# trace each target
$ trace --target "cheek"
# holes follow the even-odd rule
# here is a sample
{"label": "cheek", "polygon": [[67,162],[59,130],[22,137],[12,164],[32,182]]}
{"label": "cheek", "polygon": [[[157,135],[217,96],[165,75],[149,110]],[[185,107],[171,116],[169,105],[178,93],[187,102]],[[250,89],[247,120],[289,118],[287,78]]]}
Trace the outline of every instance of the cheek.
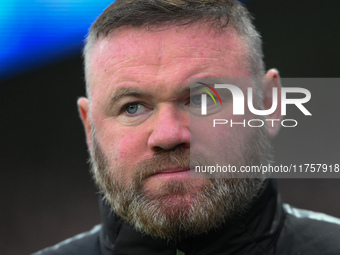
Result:
{"label": "cheek", "polygon": [[107,156],[118,163],[124,165],[124,168],[129,169],[139,162],[145,154],[146,150],[147,138],[146,134],[134,132],[128,132],[131,130],[122,129],[120,130],[116,129],[115,132],[109,132],[104,135],[101,140],[103,145],[103,149],[107,152]]}
{"label": "cheek", "polygon": [[[202,118],[201,121],[196,121],[193,123],[191,123],[191,143],[193,151],[204,152],[204,154],[210,158],[219,158],[223,155],[233,155],[241,150],[242,145],[246,143],[250,131],[251,133],[251,128],[247,127],[247,119],[251,118],[247,114],[241,116],[229,114],[225,114],[229,112],[225,112],[221,115],[214,115],[210,117]],[[228,122],[224,124],[218,124],[213,126],[213,119],[222,119]],[[231,126],[231,121],[234,123],[245,123],[245,128],[242,124],[238,124]]]}
{"label": "cheek", "polygon": [[107,118],[106,119],[104,115],[93,112],[93,121],[96,131],[96,137],[103,151],[112,163],[122,163],[128,167],[133,164],[144,156],[147,143],[148,135],[145,128],[139,127],[126,127],[117,122],[117,120],[113,118]]}
{"label": "cheek", "polygon": [[118,155],[119,153],[119,159],[123,160],[126,159],[133,159],[141,156],[142,152],[145,147],[146,143],[146,137],[143,137],[143,135],[139,134],[128,133],[128,134],[122,136],[117,139],[117,144],[116,144]]}

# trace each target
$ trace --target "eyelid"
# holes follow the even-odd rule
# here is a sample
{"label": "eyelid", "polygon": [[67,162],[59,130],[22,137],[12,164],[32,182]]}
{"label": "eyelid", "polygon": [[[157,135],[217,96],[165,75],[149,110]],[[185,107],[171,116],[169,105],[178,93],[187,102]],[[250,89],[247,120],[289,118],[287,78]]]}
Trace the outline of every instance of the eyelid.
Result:
{"label": "eyelid", "polygon": [[[117,120],[122,124],[126,126],[137,126],[141,124],[151,116],[151,112],[153,111],[153,108],[142,102],[131,102],[124,104],[120,109],[120,111],[118,115],[117,116]],[[140,113],[134,114],[130,114],[126,112],[126,108],[130,105],[134,105],[132,104],[137,104],[141,105],[146,109]]]}
{"label": "eyelid", "polygon": [[[122,105],[119,111],[119,115],[125,116],[128,117],[137,117],[153,110],[154,108],[154,107],[144,101],[131,101]],[[134,104],[141,105],[145,110],[143,112],[135,114],[130,114],[126,112],[126,108],[130,105],[136,105]]]}
{"label": "eyelid", "polygon": [[122,112],[125,116],[130,117],[135,117],[140,115],[144,113],[144,111],[141,113],[131,114],[127,112],[127,107],[131,105],[139,105],[145,108],[146,109],[150,109],[150,108],[146,106],[142,103],[138,102],[131,102],[133,103],[128,103],[124,105],[121,109],[121,114]]}

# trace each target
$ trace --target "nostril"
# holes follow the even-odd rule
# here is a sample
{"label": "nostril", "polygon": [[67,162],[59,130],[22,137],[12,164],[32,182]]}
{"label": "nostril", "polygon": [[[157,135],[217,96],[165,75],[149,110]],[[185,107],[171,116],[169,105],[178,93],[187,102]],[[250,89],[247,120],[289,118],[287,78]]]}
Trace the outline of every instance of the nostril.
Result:
{"label": "nostril", "polygon": [[171,154],[172,152],[177,153],[182,152],[180,153],[184,154],[189,152],[189,148],[187,144],[186,143],[182,143],[168,149],[166,149],[159,147],[154,148],[155,150],[155,154],[162,154],[166,153],[170,158],[172,154]]}

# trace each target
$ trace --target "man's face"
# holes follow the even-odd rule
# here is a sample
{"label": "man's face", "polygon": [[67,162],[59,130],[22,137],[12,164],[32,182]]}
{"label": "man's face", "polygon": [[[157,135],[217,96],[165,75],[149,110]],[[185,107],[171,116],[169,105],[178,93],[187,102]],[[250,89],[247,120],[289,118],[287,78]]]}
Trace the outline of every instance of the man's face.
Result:
{"label": "man's face", "polygon": [[[259,148],[254,141],[266,138],[266,130],[236,129],[229,131],[224,128],[218,128],[206,139],[206,127],[201,127],[192,132],[190,128],[190,79],[214,77],[243,78],[250,76],[245,43],[233,29],[229,28],[219,34],[206,26],[197,24],[189,27],[172,27],[150,31],[125,27],[114,31],[109,37],[98,39],[91,54],[89,80],[91,91],[91,105],[86,100],[79,103],[87,133],[87,138],[92,158],[95,178],[115,212],[139,229],[157,236],[168,238],[188,232],[196,234],[218,225],[227,217],[248,203],[260,188],[262,181],[251,179],[225,179],[215,180],[189,177],[190,160],[203,165],[211,161],[211,153],[203,143],[212,143],[219,153],[215,158],[225,158],[233,164],[258,162],[262,160],[259,152],[266,151],[266,146]],[[250,112],[241,118],[250,118]],[[207,213],[206,222],[201,218]],[[200,220],[203,224],[199,227]],[[225,111],[231,112],[231,108]]]}

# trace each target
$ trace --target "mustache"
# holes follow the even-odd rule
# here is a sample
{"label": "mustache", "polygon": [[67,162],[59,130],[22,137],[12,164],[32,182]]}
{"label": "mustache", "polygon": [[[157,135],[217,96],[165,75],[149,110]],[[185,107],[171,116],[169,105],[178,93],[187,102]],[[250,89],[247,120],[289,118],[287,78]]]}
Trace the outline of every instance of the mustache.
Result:
{"label": "mustache", "polygon": [[182,147],[176,147],[170,150],[162,150],[155,153],[152,158],[146,159],[140,162],[132,169],[133,179],[139,183],[140,183],[147,178],[153,175],[162,170],[175,167],[184,168],[190,168],[190,150]]}
{"label": "mustache", "polygon": [[[154,153],[152,157],[141,161],[133,167],[131,172],[132,178],[133,183],[138,184],[141,186],[143,181],[144,180],[162,170],[172,168],[188,168],[192,169],[196,165],[200,164],[203,165],[207,165],[209,162],[203,154],[195,154],[191,152],[190,148],[186,148],[183,146],[177,146],[172,149],[168,150],[160,150]],[[106,175],[110,175],[107,171],[107,165],[109,165],[110,160],[104,153],[99,145],[97,140],[95,136],[93,138],[93,150],[90,150],[90,156],[91,154],[90,162],[93,166],[95,162],[99,171]],[[96,169],[92,167],[92,172],[95,173],[94,169]]]}
{"label": "mustache", "polygon": [[184,168],[193,169],[197,165],[206,165],[213,164],[203,154],[190,152],[190,149],[182,147],[176,147],[170,150],[165,150],[159,151],[154,154],[152,158],[146,159],[138,163],[132,170],[132,177],[135,183],[141,185],[144,180],[162,170],[172,168]]}

